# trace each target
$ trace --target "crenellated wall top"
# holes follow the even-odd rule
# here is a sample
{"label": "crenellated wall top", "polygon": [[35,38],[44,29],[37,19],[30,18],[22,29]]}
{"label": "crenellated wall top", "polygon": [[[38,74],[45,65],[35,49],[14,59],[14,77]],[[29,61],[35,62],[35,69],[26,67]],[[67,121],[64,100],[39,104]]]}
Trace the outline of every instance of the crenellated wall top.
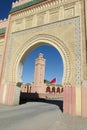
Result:
{"label": "crenellated wall top", "polygon": [[6,28],[8,25],[8,19],[4,18],[4,20],[0,20],[0,30],[2,28]]}
{"label": "crenellated wall top", "polygon": [[22,9],[28,8],[29,7],[33,7],[33,6],[41,3],[42,6],[42,3],[47,3],[45,4],[51,3],[51,2],[55,4],[56,3],[60,4],[58,5],[63,5],[64,4],[74,2],[79,0],[18,0],[20,1],[16,1],[16,2],[12,4],[12,8],[10,12],[11,13],[18,11]]}
{"label": "crenellated wall top", "polygon": [[12,8],[16,7],[17,6],[21,5],[28,2],[33,1],[31,0],[20,0],[12,3]]}

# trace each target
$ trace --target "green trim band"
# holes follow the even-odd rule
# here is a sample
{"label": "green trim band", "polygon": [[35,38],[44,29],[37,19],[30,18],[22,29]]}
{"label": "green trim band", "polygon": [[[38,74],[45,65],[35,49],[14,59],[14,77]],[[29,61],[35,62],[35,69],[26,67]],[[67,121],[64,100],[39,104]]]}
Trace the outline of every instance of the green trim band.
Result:
{"label": "green trim band", "polygon": [[1,28],[0,30],[0,34],[4,34],[6,32],[6,28]]}
{"label": "green trim band", "polygon": [[24,5],[20,5],[11,9],[10,13],[12,13],[23,9],[34,5],[37,4],[38,4],[45,1],[46,0],[34,0],[29,2],[22,4]]}

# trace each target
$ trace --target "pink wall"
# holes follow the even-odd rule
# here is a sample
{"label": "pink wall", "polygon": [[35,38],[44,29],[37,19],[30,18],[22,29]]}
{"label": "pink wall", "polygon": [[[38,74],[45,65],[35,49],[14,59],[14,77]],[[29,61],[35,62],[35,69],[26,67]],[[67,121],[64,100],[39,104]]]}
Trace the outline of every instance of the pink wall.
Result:
{"label": "pink wall", "polygon": [[72,89],[71,94],[71,100],[72,106],[71,113],[72,115],[76,115],[76,88],[74,87],[70,88]]}
{"label": "pink wall", "polygon": [[68,87],[65,87],[64,90],[64,100],[63,107],[64,113],[68,113],[69,109],[68,111],[69,106],[67,105],[69,105],[68,102]]}
{"label": "pink wall", "polygon": [[66,86],[68,87],[64,87],[64,93],[63,97],[64,101],[63,106],[64,113],[68,113],[72,115],[76,115],[76,98],[75,87],[70,87]]}
{"label": "pink wall", "polygon": [[6,97],[5,104],[9,105],[13,105],[14,101],[15,89],[15,85],[8,85],[7,88]]}
{"label": "pink wall", "polygon": [[0,103],[2,103],[3,93],[3,89],[4,85],[1,85],[0,88]]}
{"label": "pink wall", "polygon": [[1,85],[0,88],[0,103],[2,104],[9,105],[13,105],[14,101],[15,90],[15,86],[13,85],[14,86],[10,85],[6,86],[6,90],[5,101],[3,103],[3,93],[4,85]]}
{"label": "pink wall", "polygon": [[87,117],[87,87],[82,87],[82,115],[83,117]]}

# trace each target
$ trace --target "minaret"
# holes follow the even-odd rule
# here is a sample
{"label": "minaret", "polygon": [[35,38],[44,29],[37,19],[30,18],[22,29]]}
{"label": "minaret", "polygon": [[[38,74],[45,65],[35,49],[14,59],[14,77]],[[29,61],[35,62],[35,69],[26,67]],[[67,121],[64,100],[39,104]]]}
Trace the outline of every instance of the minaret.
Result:
{"label": "minaret", "polygon": [[45,69],[45,59],[43,58],[43,54],[41,53],[40,52],[39,56],[35,61],[35,66],[34,79],[34,86],[37,87],[43,87],[44,83],[44,79]]}

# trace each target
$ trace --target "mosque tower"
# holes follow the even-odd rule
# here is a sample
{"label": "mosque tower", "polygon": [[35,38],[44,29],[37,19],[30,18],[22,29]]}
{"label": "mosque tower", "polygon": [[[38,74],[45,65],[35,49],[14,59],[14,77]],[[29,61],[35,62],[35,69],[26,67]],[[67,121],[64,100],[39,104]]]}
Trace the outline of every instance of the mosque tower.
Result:
{"label": "mosque tower", "polygon": [[35,61],[35,66],[34,79],[34,86],[37,87],[43,87],[44,83],[44,79],[45,69],[45,58],[44,60],[43,55],[41,52],[38,57]]}

